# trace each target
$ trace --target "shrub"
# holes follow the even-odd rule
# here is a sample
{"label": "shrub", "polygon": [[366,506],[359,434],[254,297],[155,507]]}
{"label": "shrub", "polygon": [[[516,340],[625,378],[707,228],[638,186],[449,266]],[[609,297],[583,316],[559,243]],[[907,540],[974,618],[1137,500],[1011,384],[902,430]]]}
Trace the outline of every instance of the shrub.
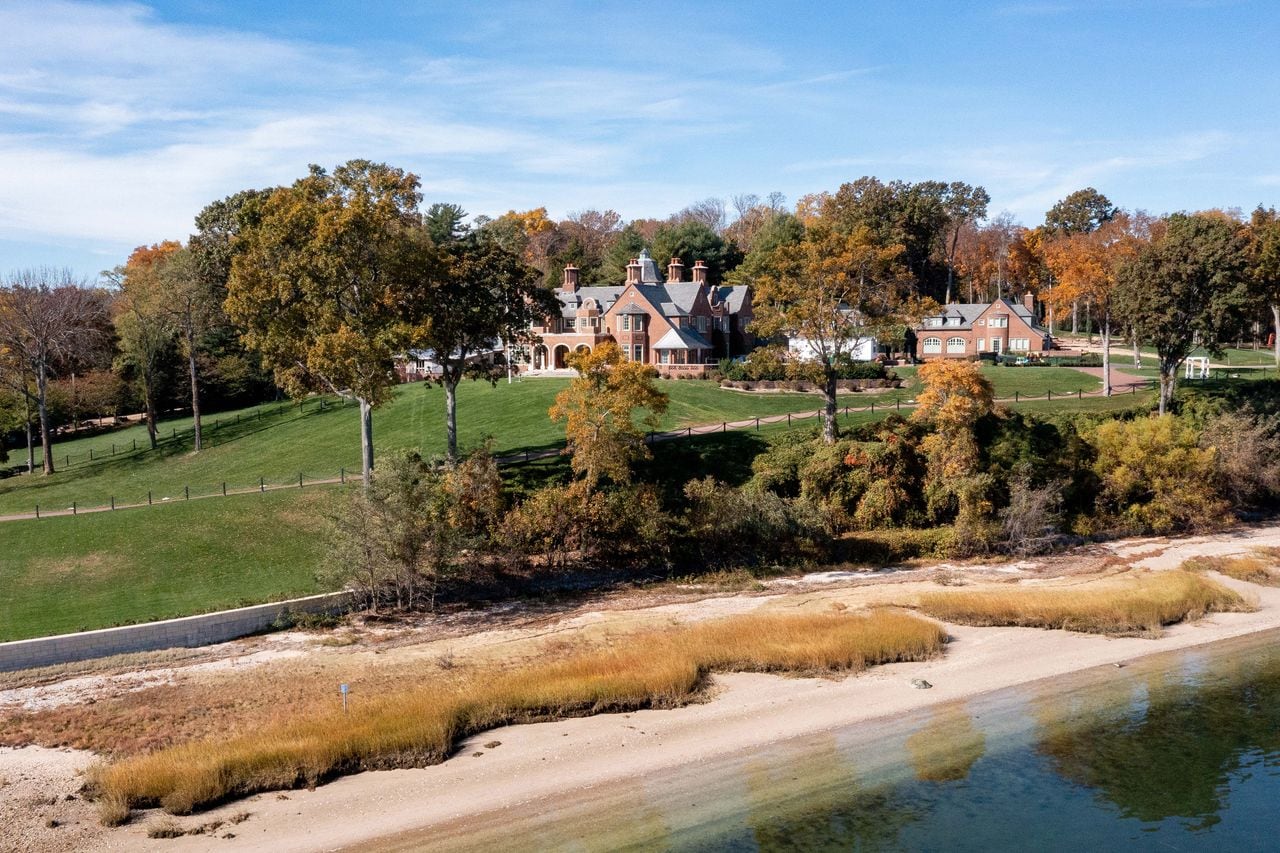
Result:
{"label": "shrub", "polygon": [[396,452],[380,462],[367,491],[351,495],[343,509],[331,519],[331,548],[324,572],[327,583],[354,588],[372,610],[384,605],[398,609],[433,608],[440,581],[466,573],[466,565],[458,558],[472,546],[479,544],[496,505],[500,505],[500,480],[486,451],[480,451],[460,467],[442,467],[425,462],[417,452]]}
{"label": "shrub", "polygon": [[707,477],[687,482],[684,490],[689,506],[685,518],[689,548],[703,565],[715,568],[798,562],[829,552],[823,515],[807,501],[786,499],[770,491],[751,487],[734,488]]}
{"label": "shrub", "polygon": [[1000,513],[1005,550],[1019,557],[1025,557],[1050,551],[1060,536],[1061,509],[1063,488],[1061,482],[1055,481],[1037,487],[1029,477],[1023,476],[1013,482],[1010,490],[1009,503]]}
{"label": "shrub", "polygon": [[1177,530],[1209,528],[1223,522],[1228,506],[1216,489],[1216,451],[1212,448],[1201,448],[1197,432],[1173,415],[1130,421],[1108,421],[1097,426],[1087,437],[1097,454],[1092,467],[1102,484],[1097,504],[1101,513],[1125,528],[1137,532],[1165,533]]}
{"label": "shrub", "polygon": [[1280,432],[1276,418],[1257,415],[1246,412],[1224,412],[1209,419],[1200,437],[1200,447],[1214,452],[1214,466],[1222,493],[1235,505],[1255,504],[1280,494]]}
{"label": "shrub", "polygon": [[879,566],[889,565],[915,559],[944,558],[953,556],[954,532],[951,527],[932,527],[928,528],[902,528],[887,530],[869,530],[846,535],[840,540],[841,557],[849,562]]}

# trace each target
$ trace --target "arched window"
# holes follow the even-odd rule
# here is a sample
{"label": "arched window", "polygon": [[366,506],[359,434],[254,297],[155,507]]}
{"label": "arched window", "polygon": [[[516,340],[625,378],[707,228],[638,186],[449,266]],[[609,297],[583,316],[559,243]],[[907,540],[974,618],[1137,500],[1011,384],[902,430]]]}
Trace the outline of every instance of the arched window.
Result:
{"label": "arched window", "polygon": [[923,341],[923,353],[928,354],[940,354],[942,351],[942,342],[940,338],[934,337],[926,337]]}
{"label": "arched window", "polygon": [[956,337],[952,337],[947,340],[947,351],[949,354],[958,353],[965,353],[966,343],[965,338]]}

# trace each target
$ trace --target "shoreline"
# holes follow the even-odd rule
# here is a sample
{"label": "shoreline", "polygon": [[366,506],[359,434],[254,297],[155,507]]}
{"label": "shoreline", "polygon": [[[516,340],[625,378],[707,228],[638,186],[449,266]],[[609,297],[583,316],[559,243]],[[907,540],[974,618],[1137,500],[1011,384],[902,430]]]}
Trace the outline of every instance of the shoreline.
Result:
{"label": "shoreline", "polygon": [[[198,836],[162,841],[145,838],[146,818],[108,834],[95,849],[192,850],[264,847],[279,851],[414,849],[429,839],[433,847],[465,838],[493,826],[510,827],[526,818],[581,806],[618,783],[658,779],[679,769],[962,700],[1154,655],[1280,629],[1280,589],[1264,588],[1215,576],[1216,580],[1258,601],[1254,612],[1214,614],[1197,622],[1170,626],[1160,638],[1112,637],[1027,628],[977,628],[947,625],[953,639],[942,657],[926,662],[889,664],[838,680],[743,673],[715,676],[709,700],[679,709],[610,714],[495,729],[463,741],[456,755],[439,765],[419,769],[370,772],[340,778],[313,790],[259,795],[225,805],[185,820],[197,822],[222,819],[247,810],[254,816],[229,840]],[[933,683],[932,690],[914,689],[909,682],[918,677]],[[1187,542],[1179,542],[1169,551],[1185,552]],[[805,594],[810,601],[824,591]]]}
{"label": "shoreline", "polygon": [[[743,673],[714,675],[706,700],[677,709],[608,714],[494,729],[463,741],[451,759],[427,768],[369,772],[338,778],[315,789],[263,793],[177,820],[185,828],[223,820],[218,833],[167,839],[148,839],[147,828],[167,817],[157,811],[140,812],[129,825],[109,830],[96,825],[89,804],[74,803],[72,826],[43,830],[27,850],[62,849],[111,850],[270,850],[277,851],[420,849],[423,845],[471,848],[495,829],[537,824],[546,814],[587,811],[624,786],[655,786],[698,767],[866,724],[868,730],[890,726],[894,719],[932,708],[1165,653],[1280,629],[1280,588],[1261,587],[1214,575],[1214,579],[1257,602],[1253,612],[1213,614],[1196,622],[1169,626],[1159,638],[1113,637],[1029,628],[980,628],[946,625],[952,639],[942,656],[925,662],[888,664],[838,679]],[[789,612],[875,605],[938,586],[920,578],[853,584],[816,577],[773,581],[765,594],[728,594],[695,601],[591,610],[526,629],[489,628],[467,638],[479,647],[504,647],[519,637],[602,630],[608,626],[659,625],[752,611]],[[1280,525],[1166,540],[1134,539],[1111,543],[1105,550],[1136,568],[1171,569],[1190,556],[1241,553],[1259,545],[1280,545]],[[97,758],[83,751],[27,747],[0,750],[0,776],[58,780],[45,793],[73,794],[81,782],[75,774]],[[1098,575],[1071,571],[1082,558],[1056,564],[1055,575],[1021,581],[1068,586],[1093,581]],[[979,583],[1000,583],[1009,575],[979,567],[963,568]],[[416,658],[463,644],[460,638],[408,649]],[[4,791],[0,800],[17,800],[21,786]],[[29,807],[18,815],[29,821],[43,819]],[[933,689],[914,689],[911,680],[930,681]],[[1114,669],[1120,679],[1132,676],[1137,669]],[[229,819],[246,812],[252,816],[239,824]]]}

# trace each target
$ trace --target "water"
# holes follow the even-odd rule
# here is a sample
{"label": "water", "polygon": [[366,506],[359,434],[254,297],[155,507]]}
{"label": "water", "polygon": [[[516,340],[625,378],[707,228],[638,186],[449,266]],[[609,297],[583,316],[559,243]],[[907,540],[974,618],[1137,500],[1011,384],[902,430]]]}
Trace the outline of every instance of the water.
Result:
{"label": "water", "polygon": [[1156,656],[1120,669],[1111,667],[930,709],[895,721],[870,724],[613,788],[554,811],[491,827],[473,826],[460,841],[468,848],[507,849],[518,837],[520,849],[573,850],[663,849],[697,851],[978,850],[1280,850],[1280,635],[1262,635],[1202,649]]}

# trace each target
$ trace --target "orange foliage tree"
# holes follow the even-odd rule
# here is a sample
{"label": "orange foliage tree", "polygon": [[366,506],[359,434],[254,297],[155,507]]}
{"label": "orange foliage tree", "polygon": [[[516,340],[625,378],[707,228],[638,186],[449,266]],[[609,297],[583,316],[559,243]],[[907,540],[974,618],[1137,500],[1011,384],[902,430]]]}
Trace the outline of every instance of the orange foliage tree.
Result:
{"label": "orange foliage tree", "polygon": [[1117,283],[1119,271],[1123,264],[1135,256],[1148,229],[1146,217],[1119,212],[1091,232],[1067,234],[1045,244],[1045,262],[1055,277],[1056,285],[1048,294],[1049,302],[1057,308],[1084,303],[1097,315],[1101,329],[1103,358],[1103,394],[1109,396],[1112,392],[1110,373],[1110,351],[1113,311],[1112,297]]}

